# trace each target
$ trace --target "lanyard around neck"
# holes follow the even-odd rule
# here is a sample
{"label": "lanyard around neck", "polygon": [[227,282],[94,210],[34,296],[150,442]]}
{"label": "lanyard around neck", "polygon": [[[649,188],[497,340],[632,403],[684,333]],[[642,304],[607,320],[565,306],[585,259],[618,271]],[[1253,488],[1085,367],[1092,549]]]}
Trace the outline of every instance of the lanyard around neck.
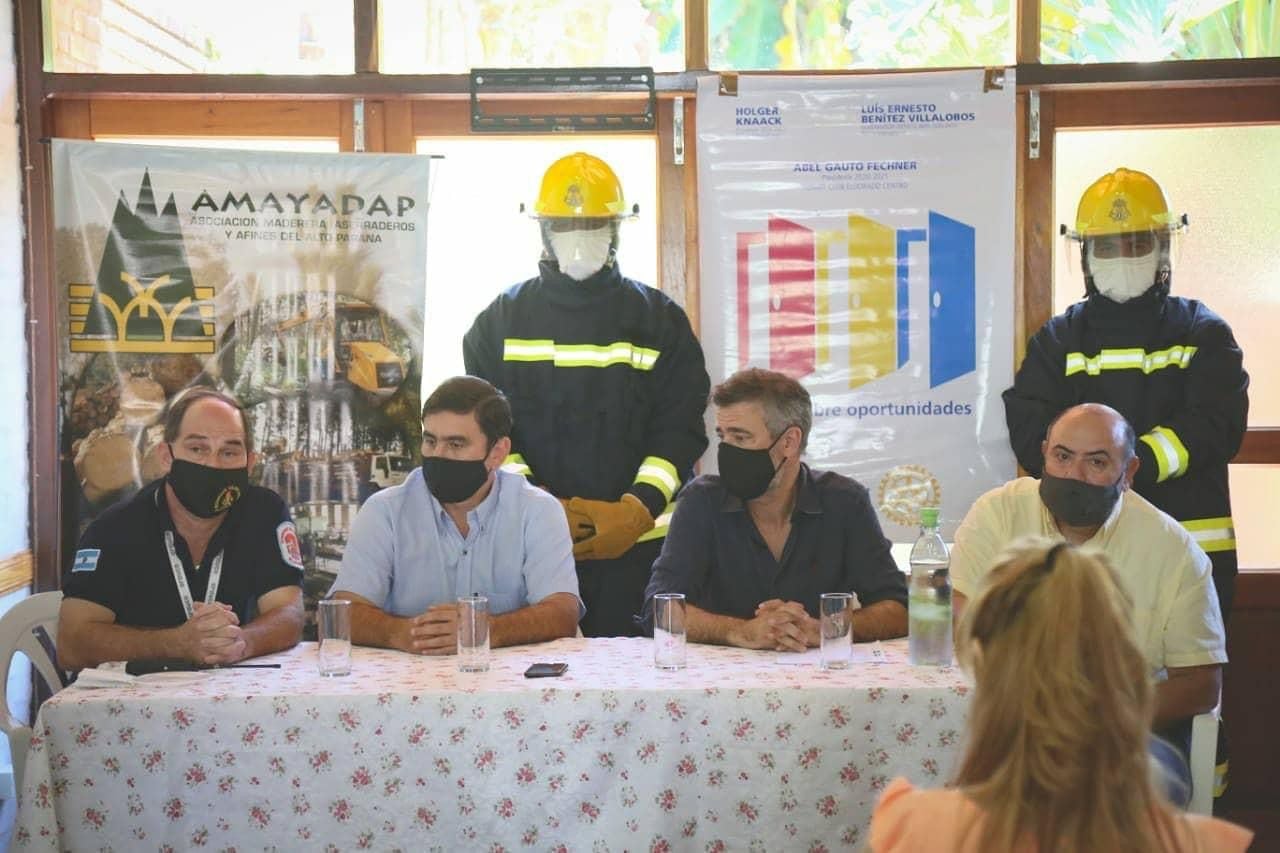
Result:
{"label": "lanyard around neck", "polygon": [[[191,619],[194,614],[193,599],[183,565],[176,551],[173,530],[166,530],[164,534],[166,549],[176,585],[187,619]],[[220,549],[213,559],[204,600],[205,604],[212,604],[216,599],[222,569],[223,553]]]}

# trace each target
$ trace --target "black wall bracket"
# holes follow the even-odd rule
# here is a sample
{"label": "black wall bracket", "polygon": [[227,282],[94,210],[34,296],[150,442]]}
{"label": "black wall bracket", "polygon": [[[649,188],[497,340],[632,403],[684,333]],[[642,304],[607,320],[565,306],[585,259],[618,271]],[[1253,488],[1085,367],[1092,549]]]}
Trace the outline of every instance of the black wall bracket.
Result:
{"label": "black wall bracket", "polygon": [[[527,133],[570,132],[632,132],[653,130],[656,125],[656,106],[655,73],[651,67],[616,67],[608,68],[514,69],[473,69],[470,74],[470,111],[472,132]],[[566,106],[591,103],[563,98],[569,94],[587,94],[608,97],[610,107],[614,108],[618,102],[636,100],[635,111],[569,111]],[[526,106],[522,112],[502,112],[503,96],[518,96]],[[545,112],[527,113],[530,95],[547,97],[550,108]]]}

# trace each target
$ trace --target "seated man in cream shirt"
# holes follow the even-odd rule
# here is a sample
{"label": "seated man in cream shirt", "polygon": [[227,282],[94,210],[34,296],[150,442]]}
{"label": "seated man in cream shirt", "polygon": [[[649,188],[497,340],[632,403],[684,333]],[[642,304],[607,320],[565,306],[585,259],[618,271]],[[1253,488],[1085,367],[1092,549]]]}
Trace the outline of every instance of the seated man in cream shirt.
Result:
{"label": "seated man in cream shirt", "polygon": [[1110,560],[1134,606],[1135,627],[1138,640],[1157,679],[1155,729],[1185,747],[1191,716],[1211,710],[1219,700],[1222,665],[1227,661],[1224,630],[1207,555],[1180,524],[1129,488],[1138,466],[1133,429],[1117,411],[1100,404],[1081,404],[1063,412],[1049,428],[1043,447],[1043,479],[1018,478],[979,497],[957,530],[950,562],[957,619],[986,572],[997,563],[997,555],[1016,539],[1030,535],[1047,537],[1098,550]]}

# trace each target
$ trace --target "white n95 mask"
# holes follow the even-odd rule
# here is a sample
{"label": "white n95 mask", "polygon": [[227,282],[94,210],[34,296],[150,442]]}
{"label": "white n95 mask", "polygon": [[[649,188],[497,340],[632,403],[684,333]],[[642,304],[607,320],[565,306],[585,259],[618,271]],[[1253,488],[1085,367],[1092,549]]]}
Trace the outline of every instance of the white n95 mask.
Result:
{"label": "white n95 mask", "polygon": [[1137,257],[1096,258],[1091,248],[1088,257],[1088,263],[1094,286],[1099,293],[1118,303],[1126,302],[1143,294],[1154,284],[1160,254],[1156,251]]}
{"label": "white n95 mask", "polygon": [[612,226],[606,225],[599,228],[587,230],[574,230],[562,232],[551,231],[548,238],[561,272],[573,279],[579,281],[585,280],[600,270],[608,260],[612,241]]}

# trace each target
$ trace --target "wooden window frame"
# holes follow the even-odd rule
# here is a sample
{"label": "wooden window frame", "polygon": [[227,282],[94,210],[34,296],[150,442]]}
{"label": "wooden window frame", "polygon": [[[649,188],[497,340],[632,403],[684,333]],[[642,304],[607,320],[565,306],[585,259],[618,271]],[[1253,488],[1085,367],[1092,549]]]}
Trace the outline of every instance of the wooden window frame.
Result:
{"label": "wooden window frame", "polygon": [[[412,152],[418,135],[469,135],[467,75],[385,75],[378,73],[377,0],[354,0],[355,74],[326,76],[64,74],[43,71],[42,0],[15,0],[25,241],[26,295],[29,315],[31,475],[30,532],[37,590],[58,588],[62,561],[76,543],[61,541],[61,500],[75,485],[63,482],[58,445],[58,343],[51,257],[52,210],[47,137],[93,138],[95,134],[154,134],[160,136],[323,136],[338,139],[340,151],[354,151],[353,102],[364,100],[364,151]],[[1015,270],[1016,352],[1019,361],[1028,336],[1051,316],[1052,251],[1056,233],[1052,218],[1053,136],[1056,129],[1071,127],[1171,126],[1280,122],[1280,58],[1083,65],[1042,65],[1039,61],[1039,0],[1017,0],[1016,45],[1018,95]],[[657,74],[660,286],[684,302],[697,329],[699,297],[695,97],[698,78],[708,75],[706,0],[685,0],[686,72]],[[1280,429],[1250,429],[1237,463],[1280,464]],[[1034,90],[1040,100],[1040,157],[1032,161],[1027,154],[1028,95]],[[684,166],[672,163],[676,103],[684,103]]]}

